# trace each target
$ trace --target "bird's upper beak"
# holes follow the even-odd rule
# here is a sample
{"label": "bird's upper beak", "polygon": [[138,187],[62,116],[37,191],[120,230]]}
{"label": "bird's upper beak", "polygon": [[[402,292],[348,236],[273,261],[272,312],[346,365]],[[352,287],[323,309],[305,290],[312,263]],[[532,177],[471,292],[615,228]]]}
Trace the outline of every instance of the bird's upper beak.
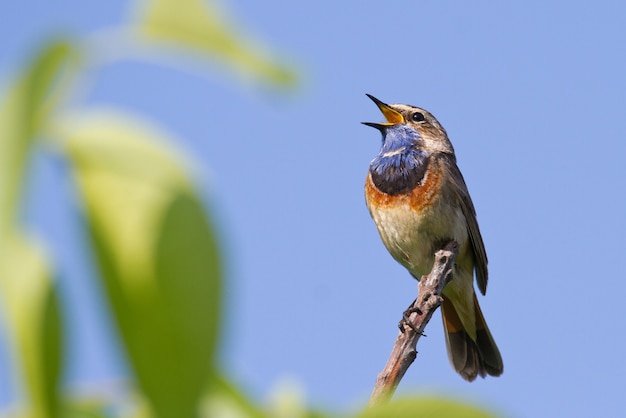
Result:
{"label": "bird's upper beak", "polygon": [[386,123],[382,123],[362,122],[364,124],[381,130],[389,126],[390,126],[406,122],[402,114],[392,108],[387,104],[381,101],[375,97],[369,94],[366,94],[378,107],[381,111],[386,119]]}

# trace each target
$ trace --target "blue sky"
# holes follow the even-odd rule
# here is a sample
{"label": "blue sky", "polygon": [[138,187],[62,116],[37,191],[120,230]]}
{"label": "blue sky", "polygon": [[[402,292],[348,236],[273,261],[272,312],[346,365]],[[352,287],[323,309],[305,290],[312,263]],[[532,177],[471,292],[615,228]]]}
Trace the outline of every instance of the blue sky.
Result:
{"label": "blue sky", "polygon": [[[415,297],[416,285],[407,272],[388,255],[364,206],[363,185],[368,166],[380,146],[380,134],[358,122],[382,120],[380,113],[364,94],[370,93],[387,102],[413,104],[430,110],[447,129],[476,207],[489,258],[490,280],[487,295],[479,301],[505,361],[504,376],[466,383],[448,365],[439,314],[434,317],[418,347],[419,355],[400,386],[400,393],[439,394],[467,400],[512,417],[553,417],[624,416],[626,328],[622,310],[626,285],[621,269],[626,207],[626,61],[624,55],[626,5],[618,2],[464,2],[436,1],[387,3],[370,1],[304,2],[230,0],[223,6],[247,31],[293,60],[303,72],[303,84],[291,95],[243,86],[218,67],[204,66],[206,77],[140,61],[122,61],[100,69],[86,97],[87,104],[115,104],[146,116],[180,137],[182,146],[204,167],[202,180],[222,234],[228,263],[228,323],[223,350],[224,366],[253,395],[264,399],[282,379],[297,379],[311,403],[347,411],[364,404],[394,342],[401,313]],[[122,377],[125,367],[95,281],[81,249],[86,241],[75,220],[77,210],[65,170],[52,157],[41,158],[36,167],[30,217],[58,257],[70,326],[68,385],[95,385]],[[82,36],[121,22],[127,11],[124,1],[14,1],[0,5],[0,73],[3,84],[48,35],[61,32]],[[6,376],[0,378],[0,397],[6,399],[14,394]],[[8,348],[2,344],[0,359],[6,365]]]}

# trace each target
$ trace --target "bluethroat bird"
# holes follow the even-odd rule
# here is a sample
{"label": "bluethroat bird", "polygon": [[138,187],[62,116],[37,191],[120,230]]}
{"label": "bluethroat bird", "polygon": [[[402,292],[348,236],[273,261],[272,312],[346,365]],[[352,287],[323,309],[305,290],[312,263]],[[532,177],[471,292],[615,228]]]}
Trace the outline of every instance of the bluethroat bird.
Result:
{"label": "bluethroat bird", "polygon": [[435,253],[451,240],[455,240],[459,246],[452,279],[443,290],[443,302],[441,306],[448,356],[453,367],[465,380],[472,381],[478,376],[500,376],[503,371],[502,358],[483,316],[473,286],[474,272],[479,290],[485,295],[488,278],[487,258],[474,207],[463,177],[457,165],[453,147],[444,128],[428,111],[414,106],[398,104],[387,104],[368,94],[385,116],[386,123],[363,123],[382,132],[382,145],[378,154],[371,162],[365,185],[366,203],[383,243],[392,256],[418,280],[432,269]]}

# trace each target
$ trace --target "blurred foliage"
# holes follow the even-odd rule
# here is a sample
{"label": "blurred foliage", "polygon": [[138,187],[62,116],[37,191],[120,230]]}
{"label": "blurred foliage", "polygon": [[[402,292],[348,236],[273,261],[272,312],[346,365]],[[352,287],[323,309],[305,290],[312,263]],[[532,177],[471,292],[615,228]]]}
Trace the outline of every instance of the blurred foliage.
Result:
{"label": "blurred foliage", "polygon": [[382,418],[395,417],[402,418],[406,417],[425,418],[455,417],[472,418],[493,418],[493,415],[475,407],[446,399],[442,399],[434,397],[425,398],[401,398],[384,405],[380,405],[367,409],[355,418]]}
{"label": "blurred foliage", "polygon": [[228,66],[230,71],[234,71],[243,76],[258,79],[275,86],[292,87],[296,82],[296,75],[294,71],[282,65],[258,42],[254,42],[233,29],[233,25],[219,9],[211,1],[195,0],[153,0],[142,3],[137,19],[136,32],[141,39],[162,46],[171,46],[181,50],[201,54],[207,57],[215,57]]}
{"label": "blurred foliage", "polygon": [[50,411],[58,410],[58,384],[61,368],[61,348],[62,334],[58,293],[53,279],[54,275],[42,245],[19,226],[20,204],[25,186],[26,166],[36,138],[50,114],[51,85],[70,53],[68,46],[60,43],[52,45],[41,53],[6,94],[0,106],[0,292],[5,313],[15,349],[21,356],[21,370],[32,406],[32,417],[56,416]]}
{"label": "blurred foliage", "polygon": [[[76,46],[80,42],[50,41],[23,70],[19,78],[4,92],[0,104],[0,299],[24,388],[25,400],[7,416],[32,418],[127,417],[147,418],[240,417],[264,418],[327,417],[338,415],[311,410],[297,393],[283,389],[268,404],[258,405],[222,374],[215,356],[220,343],[222,273],[220,248],[207,207],[194,180],[192,167],[172,135],[127,111],[81,107],[70,111],[64,103],[81,71],[79,63],[91,53]],[[98,272],[134,376],[127,397],[131,405],[117,405],[115,399],[90,399],[61,392],[58,384],[64,367],[63,328],[54,260],[49,259],[45,243],[27,232],[20,223],[30,157],[44,140],[51,142],[70,168],[83,211],[83,218]],[[211,3],[198,0],[155,0],[142,2],[135,20],[134,36],[152,43],[211,58],[271,86],[291,87],[296,83],[295,73],[252,44],[226,23]],[[406,399],[375,407],[357,415],[362,418],[389,416],[400,417],[427,416],[488,417],[486,413],[467,406],[436,399]]]}
{"label": "blurred foliage", "polygon": [[212,372],[212,358],[215,351],[220,309],[220,259],[213,232],[204,209],[192,185],[181,158],[175,158],[176,153],[158,133],[145,128],[128,118],[108,111],[71,116],[59,131],[66,139],[67,154],[75,171],[79,191],[85,203],[87,218],[102,277],[140,387],[160,417],[192,417]]}

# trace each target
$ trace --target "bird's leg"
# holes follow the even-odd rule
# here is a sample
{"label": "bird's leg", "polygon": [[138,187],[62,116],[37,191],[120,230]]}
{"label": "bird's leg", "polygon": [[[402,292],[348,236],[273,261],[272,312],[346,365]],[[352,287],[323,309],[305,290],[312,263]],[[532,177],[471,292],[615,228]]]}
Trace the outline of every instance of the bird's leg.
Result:
{"label": "bird's leg", "polygon": [[[417,300],[416,298],[410,305],[403,313],[402,318],[398,324],[399,329],[403,334],[405,331],[405,325],[412,329],[417,334],[418,330],[415,326],[409,319],[409,318],[412,313],[416,313],[421,316],[423,313],[418,307],[414,306]],[[425,336],[425,334],[421,333],[422,336]]]}

